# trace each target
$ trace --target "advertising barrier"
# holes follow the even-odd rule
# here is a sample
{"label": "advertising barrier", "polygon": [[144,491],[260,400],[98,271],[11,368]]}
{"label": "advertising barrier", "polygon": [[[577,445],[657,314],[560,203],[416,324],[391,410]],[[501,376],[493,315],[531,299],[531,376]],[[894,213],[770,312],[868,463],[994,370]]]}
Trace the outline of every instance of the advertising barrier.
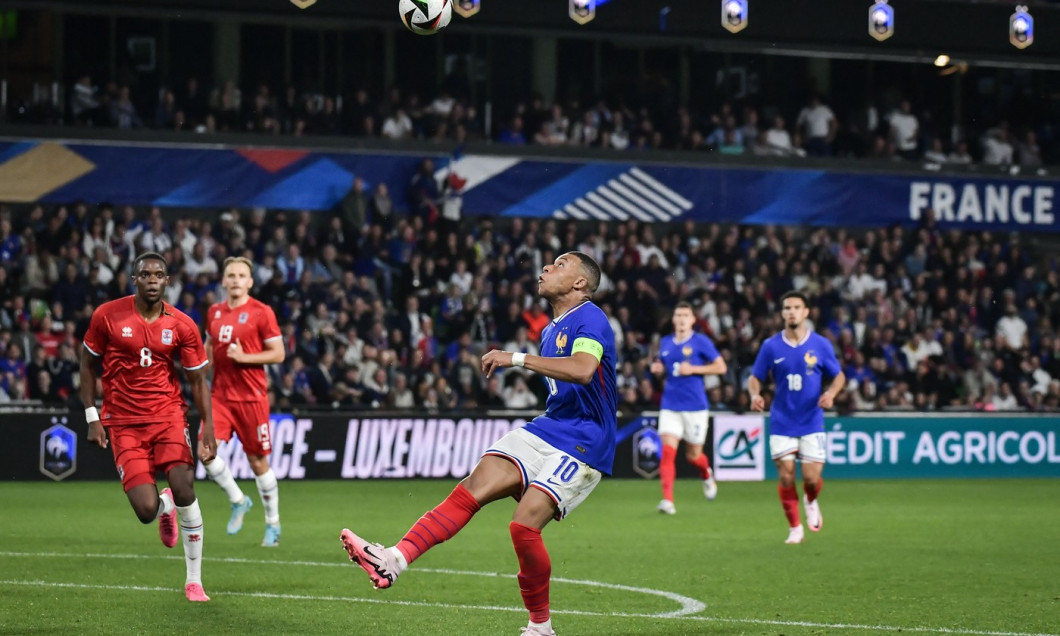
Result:
{"label": "advertising barrier", "polygon": [[[271,423],[274,446],[270,462],[279,479],[388,479],[419,478],[460,479],[468,474],[488,446],[512,429],[522,426],[537,413],[495,415],[478,413],[417,414],[372,412],[337,414],[273,414]],[[827,417],[829,478],[951,478],[1060,477],[1060,417],[976,415],[905,414],[900,416]],[[110,449],[102,450],[86,442],[87,428],[81,414],[41,413],[4,414],[5,443],[0,449],[0,478],[7,480],[118,480]],[[768,455],[768,418],[763,415],[713,414],[706,446],[719,481],[775,479],[776,471]],[[661,452],[656,413],[620,417],[613,477],[657,479]],[[222,444],[219,452],[240,480],[254,477],[239,444]],[[678,460],[678,476],[693,477],[695,470]],[[207,478],[200,464],[196,477]]]}
{"label": "advertising barrier", "polygon": [[1027,416],[932,416],[918,415],[909,417],[833,417],[825,419],[828,438],[827,474],[832,478],[1031,477],[1060,477],[1060,418]]}
{"label": "advertising barrier", "polygon": [[[641,155],[608,162],[575,157],[563,159],[474,154],[451,157],[442,153],[425,153],[434,159],[436,181],[455,171],[467,182],[461,193],[462,214],[606,221],[637,219],[647,224],[683,220],[753,224],[804,224],[816,226],[915,226],[930,209],[943,228],[1058,231],[1055,180],[1000,174],[977,176],[938,173],[844,172],[842,164],[828,169],[785,166],[741,167],[648,161]],[[325,211],[334,208],[350,190],[355,178],[361,178],[369,191],[379,182],[387,183],[396,210],[407,209],[404,190],[425,155],[286,148],[215,147],[90,143],[25,140],[16,143],[0,141],[0,201],[63,203],[80,199],[124,204],[206,208],[255,207]]]}

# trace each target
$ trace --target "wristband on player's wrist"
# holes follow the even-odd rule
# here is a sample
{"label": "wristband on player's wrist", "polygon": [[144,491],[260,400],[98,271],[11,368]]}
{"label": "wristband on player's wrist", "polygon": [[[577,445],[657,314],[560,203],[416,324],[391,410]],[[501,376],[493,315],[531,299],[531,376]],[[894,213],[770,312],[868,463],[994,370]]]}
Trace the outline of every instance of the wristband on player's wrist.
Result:
{"label": "wristband on player's wrist", "polygon": [[99,421],[100,419],[98,412],[95,406],[91,406],[85,409],[85,414],[86,422],[90,423],[94,421]]}
{"label": "wristband on player's wrist", "polygon": [[527,354],[522,352],[516,352],[512,354],[512,365],[519,367],[524,367]]}

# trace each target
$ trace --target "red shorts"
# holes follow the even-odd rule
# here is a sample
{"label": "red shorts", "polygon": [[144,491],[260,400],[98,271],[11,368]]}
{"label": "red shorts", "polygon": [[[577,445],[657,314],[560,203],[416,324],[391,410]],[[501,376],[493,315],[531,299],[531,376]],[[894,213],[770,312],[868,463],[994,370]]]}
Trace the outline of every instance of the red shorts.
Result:
{"label": "red shorts", "polygon": [[272,450],[270,432],[270,423],[269,403],[267,399],[255,401],[230,401],[212,398],[211,405],[214,420],[215,436],[218,441],[230,440],[233,432],[237,435],[247,455],[268,456]]}
{"label": "red shorts", "polygon": [[171,468],[177,465],[194,465],[187,422],[183,419],[147,424],[123,425],[117,424],[107,427],[116,467],[126,492],[136,486],[144,484],[156,484],[155,475],[158,469],[168,473]]}

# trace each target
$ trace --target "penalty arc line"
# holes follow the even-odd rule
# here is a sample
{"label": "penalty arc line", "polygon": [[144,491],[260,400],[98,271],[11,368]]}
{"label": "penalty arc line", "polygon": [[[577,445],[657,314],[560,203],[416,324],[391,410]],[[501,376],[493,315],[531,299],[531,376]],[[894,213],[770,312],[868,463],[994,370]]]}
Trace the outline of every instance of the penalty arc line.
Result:
{"label": "penalty arc line", "polygon": [[[871,631],[897,631],[968,636],[1060,636],[1060,634],[938,627],[878,625],[722,617],[692,615],[681,611],[659,614],[585,611],[581,610],[552,610],[552,614],[617,618],[647,618],[750,625],[763,625]],[[468,605],[432,602],[405,601],[401,600],[254,592],[222,591],[215,594],[228,596],[311,601],[364,603],[448,609],[509,612],[518,613],[525,612],[525,608],[483,605]],[[0,580],[0,585],[139,591],[174,592],[179,590],[158,586],[130,586],[20,580]],[[0,551],[0,556],[31,557],[146,559],[183,560],[183,557],[128,554],[73,554],[53,552],[32,553]],[[266,560],[231,557],[219,557],[210,560],[233,563],[318,566],[316,567],[348,567],[347,563]],[[661,591],[585,580],[565,579],[553,579],[554,581],[589,585],[661,595],[671,598],[688,598]],[[418,572],[510,578],[515,576],[509,574],[441,569],[417,568]],[[705,605],[693,599],[687,599],[702,606],[705,610]]]}

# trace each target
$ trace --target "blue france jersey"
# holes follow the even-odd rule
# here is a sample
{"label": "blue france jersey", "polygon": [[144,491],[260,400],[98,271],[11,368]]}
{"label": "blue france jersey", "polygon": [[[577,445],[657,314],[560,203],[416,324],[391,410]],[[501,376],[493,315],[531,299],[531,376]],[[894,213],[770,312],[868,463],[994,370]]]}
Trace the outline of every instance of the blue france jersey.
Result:
{"label": "blue france jersey", "polygon": [[833,379],[841,370],[831,344],[826,338],[810,331],[804,340],[796,345],[784,339],[783,333],[776,334],[762,344],[752,370],[754,376],[764,383],[771,370],[776,385],[774,397],[770,412],[770,434],[799,437],[824,431],[824,411],[818,404],[825,375]]}
{"label": "blue france jersey", "polygon": [[570,357],[579,338],[578,350],[601,350],[600,363],[592,380],[584,385],[544,377],[549,389],[545,413],[528,423],[526,429],[573,458],[609,475],[612,469],[616,442],[617,416],[616,354],[614,333],[605,314],[593,302],[585,302],[551,321],[543,330],[540,348],[542,357]]}
{"label": "blue france jersey", "polygon": [[677,369],[683,361],[698,366],[709,364],[718,358],[719,354],[712,340],[704,334],[693,332],[690,337],[681,342],[676,342],[674,334],[664,337],[660,344],[659,357],[665,368],[666,378],[661,403],[661,409],[680,411],[699,411],[709,409],[705,388],[703,375],[677,375]]}

